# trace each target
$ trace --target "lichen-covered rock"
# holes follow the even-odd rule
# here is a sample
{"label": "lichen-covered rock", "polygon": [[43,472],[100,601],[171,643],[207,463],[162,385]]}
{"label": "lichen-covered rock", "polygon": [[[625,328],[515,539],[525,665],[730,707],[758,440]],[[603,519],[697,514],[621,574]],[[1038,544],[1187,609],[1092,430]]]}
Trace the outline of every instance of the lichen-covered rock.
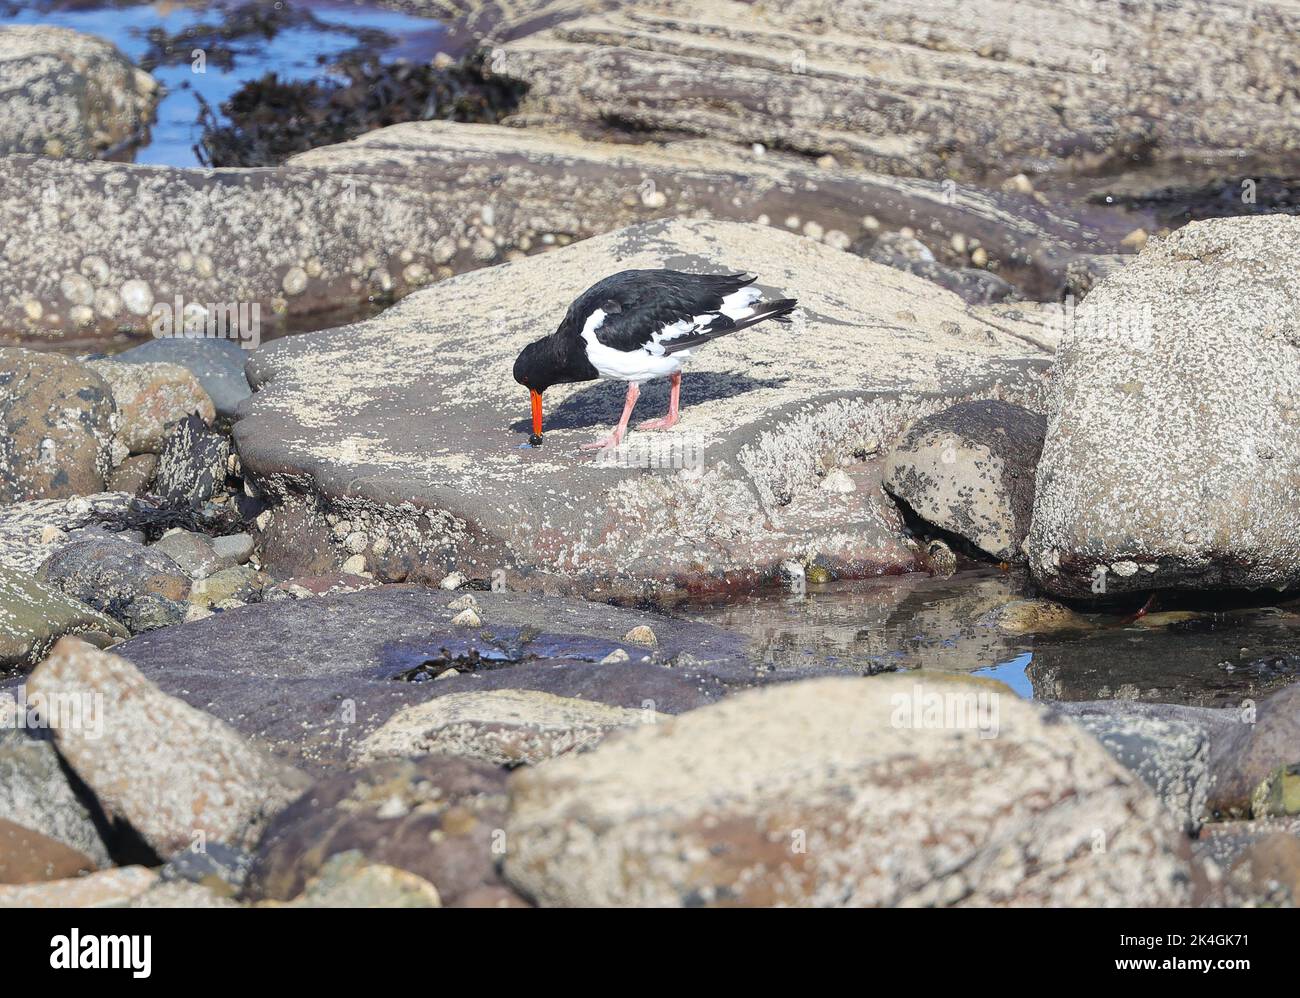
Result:
{"label": "lichen-covered rock", "polygon": [[[182,567],[164,553],[129,540],[109,535],[93,535],[66,544],[44,562],[36,574],[39,580],[96,609],[124,625],[134,633],[182,620],[191,582]],[[170,603],[173,612],[164,612]]]}
{"label": "lichen-covered rock", "polygon": [[11,712],[14,701],[6,702],[6,694],[0,693],[0,818],[40,833],[89,858],[97,868],[110,864],[108,848],[101,835],[92,801],[88,803],[72,785],[51,740],[18,728],[16,718]]}
{"label": "lichen-covered rock", "polygon": [[652,710],[635,710],[529,690],[500,690],[454,694],[400,710],[357,748],[360,760],[369,761],[385,757],[441,754],[478,759],[502,766],[534,764],[563,753],[593,747],[612,730],[666,718]]}
{"label": "lichen-covered rock", "polygon": [[158,86],[149,74],[135,67],[117,48],[103,39],[66,28],[40,25],[13,25],[0,27],[0,135],[0,155],[31,153],[47,156],[85,159],[144,139],[157,98]]}
{"label": "lichen-covered rock", "polygon": [[68,357],[0,346],[0,504],[32,499],[67,497],[101,492],[110,468],[114,405],[109,388],[97,374]]}
{"label": "lichen-covered rock", "polygon": [[103,645],[128,636],[126,628],[94,607],[61,591],[57,586],[45,584],[20,571],[0,565],[0,670],[17,669],[25,671],[39,662],[58,639],[66,634],[78,634],[97,644]]}
{"label": "lichen-covered rock", "polygon": [[389,759],[323,780],[274,818],[262,836],[248,880],[247,898],[287,900],[297,896],[332,856],[356,850],[368,860],[407,870],[435,885],[446,906],[456,907],[484,889],[507,890],[496,867],[501,854],[500,832],[505,820],[505,772],[491,766],[463,759],[429,756],[417,759]]}
{"label": "lichen-covered rock", "polygon": [[1136,260],[1098,284],[1078,310],[1076,324],[1065,334],[1057,357],[1047,433],[1038,470],[1028,551],[1034,577],[1053,593],[1077,597],[1166,588],[1285,587],[1300,581],[1300,506],[1295,501],[1300,472],[1300,291],[1294,277],[1300,265],[1300,220],[1283,214],[1196,222],[1150,243]]}
{"label": "lichen-covered rock", "polygon": [[200,416],[192,414],[174,425],[165,439],[152,491],[170,505],[190,506],[203,503],[212,497],[225,481],[231,448],[230,437],[209,428]]}
{"label": "lichen-covered rock", "polygon": [[124,492],[106,492],[64,500],[36,500],[0,506],[0,564],[22,572],[33,573],[51,554],[75,538],[78,531],[88,528],[121,531],[135,521],[144,505],[133,496]]}
{"label": "lichen-covered rock", "polygon": [[307,783],[300,773],[270,758],[216,718],[161,692],[127,661],[71,638],[62,640],[32,674],[27,685],[28,697],[90,693],[102,698],[102,727],[98,732],[61,715],[51,727],[60,754],[92,791],[107,812],[127,821],[164,859],[203,840],[252,844],[266,820],[300,793]]}
{"label": "lichen-covered rock", "polygon": [[[773,579],[783,561],[819,554],[823,565],[843,578],[915,570],[919,559],[895,506],[878,489],[881,453],[908,422],[970,397],[1008,397],[1033,404],[1047,357],[1014,320],[998,320],[917,278],[772,228],[715,222],[670,221],[635,226],[539,256],[440,283],[366,323],[279,340],[256,351],[247,370],[257,390],[234,427],[244,474],[270,506],[258,534],[269,568],[280,574],[323,574],[361,553],[379,580],[440,579],[450,571],[485,580],[499,570],[510,585],[646,599],[680,590],[735,590]],[[632,434],[622,451],[593,462],[578,449],[622,412],[618,386],[594,382],[554,388],[547,395],[546,443],[527,448],[527,394],[510,375],[514,357],[524,344],[555,329],[572,299],[599,277],[619,269],[664,266],[702,271],[755,270],[768,293],[798,295],[801,305],[792,328],[755,329],[708,344],[684,376],[682,421],[670,432]],[[460,350],[467,323],[497,329],[472,352]],[[860,485],[849,491],[820,488],[824,476],[840,469]],[[643,394],[648,413],[666,404],[667,385],[653,384]],[[843,363],[826,364],[826,343],[834,343]]]}
{"label": "lichen-covered rock", "polygon": [[195,412],[208,424],[216,417],[212,401],[195,376],[186,368],[170,363],[124,364],[108,360],[88,363],[88,367],[100,375],[110,387],[119,416],[119,422],[115,437],[131,454],[160,453],[170,425]]}
{"label": "lichen-covered rock", "polygon": [[1189,900],[1190,867],[1178,831],[1149,790],[1076,725],[1054,722],[998,684],[883,676],[866,679],[817,679],[744,693],[659,724],[644,726],[585,752],[520,770],[511,777],[506,877],[542,905],[813,905],[1030,905],[1037,906],[1178,905]]}
{"label": "lichen-covered rock", "polygon": [[237,341],[212,337],[193,338],[165,337],[154,339],[112,356],[112,362],[123,364],[144,364],[165,363],[185,368],[193,374],[211,400],[218,417],[228,420],[234,417],[238,404],[252,393],[243,372],[249,353]]}
{"label": "lichen-covered rock", "polygon": [[921,418],[898,440],[885,462],[885,487],[928,522],[963,537],[1001,562],[1024,561],[1022,545],[1029,528],[1033,504],[1034,477],[1046,426],[1045,418],[1018,405],[992,400],[961,403],[933,416]]}

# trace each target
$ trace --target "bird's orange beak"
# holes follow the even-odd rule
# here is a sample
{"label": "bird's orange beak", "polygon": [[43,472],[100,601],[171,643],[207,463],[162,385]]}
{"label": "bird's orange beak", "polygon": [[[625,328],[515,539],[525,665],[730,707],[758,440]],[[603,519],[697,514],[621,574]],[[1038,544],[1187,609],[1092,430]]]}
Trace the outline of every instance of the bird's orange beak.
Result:
{"label": "bird's orange beak", "polygon": [[541,445],[543,420],[542,409],[542,393],[530,388],[532,419],[532,435],[530,439],[530,444],[537,446]]}

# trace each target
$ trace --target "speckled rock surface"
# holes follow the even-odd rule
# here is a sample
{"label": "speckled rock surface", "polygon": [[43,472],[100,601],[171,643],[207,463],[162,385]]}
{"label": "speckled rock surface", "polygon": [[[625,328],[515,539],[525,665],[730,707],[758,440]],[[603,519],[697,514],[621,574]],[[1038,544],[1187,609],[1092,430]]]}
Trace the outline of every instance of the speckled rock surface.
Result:
{"label": "speckled rock surface", "polygon": [[87,527],[110,526],[121,527],[130,516],[137,503],[133,496],[122,492],[106,492],[64,500],[35,500],[0,506],[0,564],[27,573],[32,573],[56,550],[74,538],[74,532]]}
{"label": "speckled rock surface", "polygon": [[186,368],[170,363],[122,364],[111,361],[96,361],[86,364],[109,385],[119,417],[115,438],[132,453],[160,453],[169,425],[195,412],[210,424],[216,416],[212,401],[195,376]]}
{"label": "speckled rock surface", "polygon": [[82,875],[95,869],[95,863],[82,853],[65,844],[19,824],[0,817],[0,884],[20,884],[62,879]]}
{"label": "speckled rock surface", "polygon": [[66,497],[102,492],[110,464],[115,405],[109,388],[97,374],[70,358],[13,348],[0,348],[0,504],[32,499]]}
{"label": "speckled rock surface", "polygon": [[718,0],[642,0],[621,4],[535,0],[496,5],[506,16],[492,70],[530,86],[513,122],[601,132],[615,129],[660,135],[704,135],[745,144],[759,142],[897,173],[940,177],[1096,168],[1146,158],[1226,158],[1241,147],[1268,157],[1293,150],[1297,110],[1276,111],[1278,95],[1286,90],[1289,56],[1300,42],[1300,19],[1293,8],[1277,0],[1247,5],[1203,0],[1138,12],[1089,0],[1003,0],[917,4],[906,0],[830,5],[814,0],[756,4]]}
{"label": "speckled rock surface", "polygon": [[149,74],[134,67],[118,49],[104,39],[65,28],[48,26],[9,25],[0,27],[0,155],[23,153],[80,159],[98,155],[146,134],[158,94],[157,84]]}
{"label": "speckled rock surface", "polygon": [[0,334],[48,342],[75,343],[199,333],[251,346],[284,329],[328,325],[340,310],[352,316],[372,304],[421,286],[436,269],[434,246],[447,230],[419,193],[402,182],[293,169],[205,170],[103,163],[79,163],[14,156],[0,162]]}
{"label": "speckled rock surface", "polygon": [[933,416],[920,419],[907,430],[885,460],[885,487],[926,521],[961,536],[995,558],[1009,562],[1024,561],[1021,545],[1028,532],[1033,504],[1034,477],[1046,426],[1045,417],[1018,406],[994,400],[961,403]]}
{"label": "speckled rock surface", "polygon": [[[404,707],[453,693],[502,689],[530,689],[622,707],[674,713],[717,699],[730,687],[758,682],[762,677],[745,658],[745,639],[716,628],[593,603],[515,593],[476,592],[482,628],[453,627],[455,594],[416,586],[386,586],[350,594],[254,604],[186,625],[145,634],[114,648],[165,691],[212,713],[301,767],[320,773],[351,765],[354,746]],[[653,652],[622,640],[631,627],[650,622],[660,642]],[[399,680],[426,664],[455,667],[457,675],[419,683]],[[614,669],[600,661],[619,648],[631,659]]]}
{"label": "speckled rock surface", "polygon": [[501,854],[499,831],[505,823],[505,773],[494,767],[469,760],[430,756],[418,759],[391,759],[322,780],[270,822],[259,844],[245,894],[246,898],[287,900],[298,895],[332,855],[357,850],[370,861],[408,870],[435,885],[446,906],[459,906],[483,889],[507,890],[495,868]]}
{"label": "speckled rock surface", "polygon": [[163,551],[109,535],[75,540],[59,549],[42,564],[37,573],[38,580],[94,608],[135,632],[179,622],[183,619],[191,583],[183,568]]}
{"label": "speckled rock surface", "polygon": [[1134,262],[1104,280],[1084,301],[1058,352],[1046,439],[1038,470],[1029,552],[1035,578],[1052,593],[1080,597],[1173,587],[1283,587],[1300,581],[1300,506],[1294,502],[1300,471],[1300,294],[1294,278],[1300,263],[1300,218],[1275,215],[1196,222],[1150,244]]}
{"label": "speckled rock surface", "polygon": [[24,885],[0,885],[0,908],[62,908],[121,907],[143,894],[157,882],[157,873],[146,867],[136,865],[97,871],[86,876]]}
{"label": "speckled rock surface", "polygon": [[477,759],[501,766],[532,764],[572,751],[587,749],[598,743],[613,729],[654,722],[667,717],[652,710],[634,710],[531,690],[498,690],[479,693],[458,693],[401,710],[360,744],[357,757],[364,762],[387,757],[441,754]]}
{"label": "speckled rock surface", "polygon": [[[548,130],[431,121],[397,125],[295,156],[288,165],[418,184],[434,207],[444,205],[450,232],[437,244],[439,263],[460,272],[646,220],[671,217],[710,218],[759,223],[798,233],[839,249],[871,247],[926,219],[916,238],[925,239],[932,266],[919,275],[931,280],[956,278],[969,294],[982,285],[1010,290],[1003,277],[1029,296],[1052,298],[1072,271],[1085,267],[1082,253],[1117,252],[1120,233],[1058,212],[1029,195],[965,186],[958,190],[939,182],[818,165],[802,155],[701,140],[675,141],[668,144],[604,142]],[[973,270],[969,260],[976,247],[984,248],[990,270]],[[470,211],[458,210],[468,189],[475,191]],[[965,248],[954,250],[954,236]]]}
{"label": "speckled rock surface", "polygon": [[126,819],[163,858],[191,846],[197,838],[243,844],[254,842],[265,820],[297,796],[307,785],[303,775],[275,761],[216,718],[163,693],[127,661],[73,639],[64,639],[32,674],[27,685],[28,696],[93,695],[101,698],[102,729],[75,722],[75,717],[61,717],[51,726],[59,752],[109,813]]}
{"label": "speckled rock surface", "polygon": [[[957,905],[1142,906],[1186,903],[1190,868],[1179,834],[1152,794],[1076,725],[1050,722],[1034,707],[995,684],[880,676],[867,679],[816,679],[738,695],[720,703],[610,740],[592,751],[521,770],[511,777],[506,877],[543,905]],[[964,724],[956,721],[957,702],[966,711]]]}
{"label": "speckled rock surface", "polygon": [[[917,278],[769,228],[728,223],[671,221],[641,225],[569,246],[562,251],[445,281],[364,324],[292,338],[259,349],[247,369],[257,391],[234,428],[245,476],[271,505],[261,533],[269,565],[294,574],[323,574],[359,553],[379,579],[400,580],[418,572],[436,580],[453,570],[484,580],[499,568],[512,587],[533,586],[640,598],[684,588],[738,589],[774,576],[782,560],[820,555],[845,576],[904,571],[917,567],[917,552],[901,533],[897,509],[880,493],[878,456],[907,422],[972,396],[1037,399],[1046,356],[1027,324],[998,319]],[[801,305],[792,327],[752,330],[708,344],[683,378],[683,420],[669,433],[634,433],[614,460],[597,461],[577,448],[616,421],[624,393],[616,383],[558,386],[547,394],[546,444],[527,448],[527,394],[511,377],[513,359],[524,343],[554,330],[569,302],[599,276],[625,268],[663,266],[700,270],[752,270],[768,293],[798,295]],[[824,476],[838,468],[861,482],[848,492],[819,488]],[[666,384],[649,385],[637,414],[666,406]],[[828,342],[846,362],[826,364]],[[491,330],[469,343],[466,328]]]}
{"label": "speckled rock surface", "polygon": [[169,337],[155,339],[112,356],[111,362],[126,364],[143,364],[166,363],[184,367],[194,375],[211,400],[219,417],[229,419],[233,417],[239,403],[251,393],[243,371],[250,352],[231,339],[201,338],[188,339]]}
{"label": "speckled rock surface", "polygon": [[40,661],[56,640],[67,634],[82,634],[99,644],[129,636],[123,626],[94,607],[62,591],[57,585],[43,583],[24,572],[0,565],[0,672],[14,669],[25,671]]}
{"label": "speckled rock surface", "polygon": [[52,741],[16,727],[12,711],[13,693],[0,694],[0,818],[34,830],[90,858],[96,866],[108,866],[110,861],[108,849],[101,835],[96,804],[74,788],[62,769]]}
{"label": "speckled rock surface", "polygon": [[162,445],[159,463],[151,491],[169,505],[186,506],[200,505],[210,499],[225,482],[231,450],[230,438],[225,434],[208,428],[203,417],[192,413],[170,426]]}

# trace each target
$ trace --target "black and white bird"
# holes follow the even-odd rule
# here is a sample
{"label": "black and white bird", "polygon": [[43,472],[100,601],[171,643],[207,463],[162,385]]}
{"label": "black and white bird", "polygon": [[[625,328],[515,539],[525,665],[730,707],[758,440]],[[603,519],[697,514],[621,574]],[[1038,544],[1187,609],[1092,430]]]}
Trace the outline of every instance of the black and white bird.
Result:
{"label": "black and white bird", "polygon": [[626,270],[596,283],[573,302],[556,332],[525,347],[514,362],[514,379],[530,391],[532,407],[532,446],[542,444],[542,393],[553,385],[605,378],[629,383],[620,423],[608,436],[583,448],[598,449],[621,444],[643,382],[666,377],[672,382],[667,416],[640,423],[638,429],[666,429],[678,422],[681,370],[696,346],[771,318],[785,323],[797,303],[795,299],[762,300],[762,292],[750,286],[757,278],[740,275],[701,275],[665,270]]}

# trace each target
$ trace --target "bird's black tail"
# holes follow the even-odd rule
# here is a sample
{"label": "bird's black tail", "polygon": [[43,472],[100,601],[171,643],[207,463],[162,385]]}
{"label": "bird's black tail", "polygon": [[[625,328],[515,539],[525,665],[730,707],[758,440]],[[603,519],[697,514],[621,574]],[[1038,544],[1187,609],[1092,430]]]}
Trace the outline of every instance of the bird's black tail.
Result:
{"label": "bird's black tail", "polygon": [[664,343],[664,354],[671,354],[740,330],[769,319],[788,324],[790,314],[798,304],[796,299],[781,299],[756,303],[754,313],[741,319],[733,319],[720,314],[707,326],[690,335],[675,338]]}

